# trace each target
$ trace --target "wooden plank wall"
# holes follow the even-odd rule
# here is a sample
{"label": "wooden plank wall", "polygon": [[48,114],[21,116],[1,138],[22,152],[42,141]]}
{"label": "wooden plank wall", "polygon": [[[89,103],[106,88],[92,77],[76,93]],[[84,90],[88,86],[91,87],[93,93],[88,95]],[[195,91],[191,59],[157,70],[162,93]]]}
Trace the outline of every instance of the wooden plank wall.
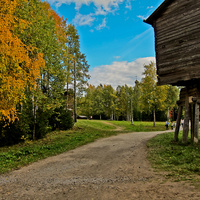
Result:
{"label": "wooden plank wall", "polygon": [[156,58],[157,62],[158,85],[168,84],[177,85],[186,85],[185,82],[186,81],[194,79],[200,79],[200,0],[176,0],[168,6],[166,10],[156,21],[154,25],[155,33]]}

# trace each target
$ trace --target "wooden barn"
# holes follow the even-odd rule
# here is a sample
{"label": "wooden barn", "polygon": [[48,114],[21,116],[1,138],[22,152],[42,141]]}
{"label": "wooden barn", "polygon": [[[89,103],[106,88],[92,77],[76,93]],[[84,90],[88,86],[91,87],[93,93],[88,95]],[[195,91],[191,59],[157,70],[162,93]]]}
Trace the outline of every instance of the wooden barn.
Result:
{"label": "wooden barn", "polygon": [[158,80],[158,84],[162,85],[164,84],[181,85],[186,85],[187,81],[196,80],[200,79],[200,0],[165,0],[149,18],[145,20],[145,22],[152,25],[155,31],[155,41],[156,57]]}
{"label": "wooden barn", "polygon": [[[186,87],[181,91],[179,103],[179,112],[177,121],[177,125],[179,125],[183,105],[185,108],[185,114],[183,132],[183,142],[187,142],[187,139],[189,127],[189,120],[191,120],[192,137],[193,141],[198,142],[199,122],[200,85],[200,0],[165,0],[144,22],[153,26],[155,34],[155,39],[156,61],[158,80],[158,85],[164,85],[168,84]],[[178,138],[179,126],[176,127],[175,134],[175,140],[179,139]]]}

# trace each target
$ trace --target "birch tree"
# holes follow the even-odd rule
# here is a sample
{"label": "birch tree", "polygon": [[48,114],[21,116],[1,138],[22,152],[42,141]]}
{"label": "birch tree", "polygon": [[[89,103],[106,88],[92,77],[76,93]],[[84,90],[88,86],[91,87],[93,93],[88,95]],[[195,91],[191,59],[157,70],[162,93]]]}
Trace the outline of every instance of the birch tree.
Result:
{"label": "birch tree", "polygon": [[144,74],[143,72],[144,77],[141,82],[141,87],[142,93],[140,101],[141,101],[141,106],[144,112],[153,114],[153,118],[154,120],[153,124],[155,127],[156,119],[156,110],[165,110],[166,108],[165,99],[166,101],[167,93],[167,86],[157,86],[157,80],[155,63],[151,62],[149,65],[145,65],[144,68]]}

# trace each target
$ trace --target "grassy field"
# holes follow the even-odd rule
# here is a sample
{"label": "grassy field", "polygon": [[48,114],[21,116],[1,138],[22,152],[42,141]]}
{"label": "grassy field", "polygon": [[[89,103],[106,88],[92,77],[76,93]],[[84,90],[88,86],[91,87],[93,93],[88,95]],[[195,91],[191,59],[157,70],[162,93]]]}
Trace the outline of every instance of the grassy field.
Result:
{"label": "grassy field", "polygon": [[154,128],[153,126],[153,122],[141,122],[137,121],[133,122],[133,125],[130,125],[131,123],[127,121],[108,121],[111,123],[118,126],[123,127],[126,131],[137,132],[142,132],[159,131],[164,131],[165,129],[165,123],[163,122],[156,122],[156,126]]}
{"label": "grassy field", "polygon": [[183,180],[191,180],[199,182],[200,178],[200,144],[192,144],[189,140],[188,144],[183,144],[181,141],[182,134],[178,134],[180,135],[179,141],[181,142],[173,142],[173,139],[174,133],[164,133],[166,134],[158,135],[150,140],[147,145],[149,149],[149,152],[148,157],[154,167],[154,168],[169,172],[167,174],[168,177],[173,177],[176,181]]}

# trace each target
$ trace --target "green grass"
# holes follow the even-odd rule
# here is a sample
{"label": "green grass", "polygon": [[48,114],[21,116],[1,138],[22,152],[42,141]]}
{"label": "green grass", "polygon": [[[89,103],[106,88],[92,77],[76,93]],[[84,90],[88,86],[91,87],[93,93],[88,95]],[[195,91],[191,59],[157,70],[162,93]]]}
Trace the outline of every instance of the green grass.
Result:
{"label": "green grass", "polygon": [[156,122],[156,126],[154,128],[153,126],[153,122],[144,122],[134,121],[132,126],[131,123],[132,122],[126,121],[108,121],[111,123],[118,126],[123,127],[126,131],[137,132],[142,132],[159,131],[164,131],[166,129],[165,126],[165,122]]}
{"label": "green grass", "polygon": [[[104,121],[90,120],[78,120],[78,121],[72,130],[64,131],[57,131],[47,134],[45,138],[35,141],[26,141],[20,144],[8,147],[0,147],[0,174],[16,169],[34,162],[44,158],[62,153],[75,148],[82,145],[92,142],[99,138],[107,137],[121,133],[125,133],[135,131],[150,131],[160,129],[162,125],[164,131],[164,123],[158,124],[155,129],[152,122],[147,123],[145,122],[134,122],[134,126],[129,122],[123,122],[105,121],[113,124],[114,125],[105,124]],[[116,127],[117,126],[123,127],[123,130],[115,131]]]}
{"label": "green grass", "polygon": [[181,141],[182,134],[180,134],[180,139],[179,137],[180,142],[173,142],[174,133],[166,133],[164,134],[158,135],[150,140],[147,145],[149,149],[149,152],[148,157],[154,167],[157,169],[163,170],[168,172],[167,175],[169,177],[173,177],[176,181],[183,180],[190,180],[190,179],[199,181],[200,171],[200,144],[193,144],[189,141],[188,144],[183,144]]}
{"label": "green grass", "polygon": [[78,120],[78,123],[75,125],[78,127],[87,128],[91,128],[89,127],[94,128],[100,130],[114,130],[115,128],[115,126],[107,125],[109,124],[101,123],[104,121],[93,120],[87,121],[89,120]]}

